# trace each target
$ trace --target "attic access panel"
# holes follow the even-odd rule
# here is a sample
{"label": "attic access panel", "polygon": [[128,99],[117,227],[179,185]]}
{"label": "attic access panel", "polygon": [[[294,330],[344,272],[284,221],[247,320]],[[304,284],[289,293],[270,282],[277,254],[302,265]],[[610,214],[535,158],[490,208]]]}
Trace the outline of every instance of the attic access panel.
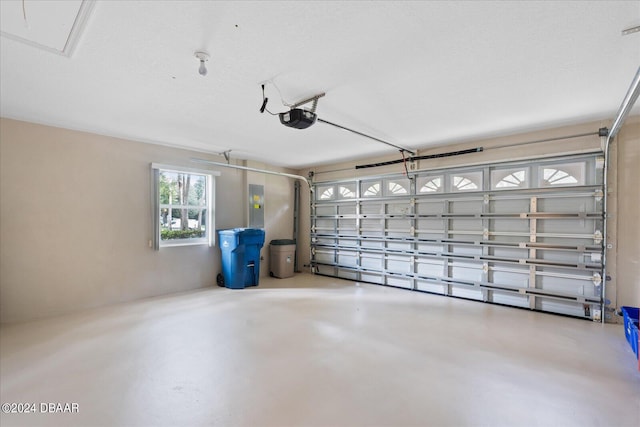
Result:
{"label": "attic access panel", "polygon": [[0,25],[3,30],[0,33],[3,36],[37,48],[70,57],[78,41],[94,5],[94,0],[42,1],[10,1],[2,0],[0,4]]}
{"label": "attic access panel", "polygon": [[311,210],[312,269],[318,274],[549,312],[596,320],[600,320],[604,308],[602,294],[602,232],[603,228],[602,171],[595,155],[566,158],[419,173],[408,178],[402,175],[373,176],[350,180],[316,183]]}

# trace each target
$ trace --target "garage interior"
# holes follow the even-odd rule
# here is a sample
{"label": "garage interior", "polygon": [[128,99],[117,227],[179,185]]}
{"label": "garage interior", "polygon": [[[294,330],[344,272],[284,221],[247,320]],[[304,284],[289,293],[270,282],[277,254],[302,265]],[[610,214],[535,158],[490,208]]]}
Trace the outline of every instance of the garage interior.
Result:
{"label": "garage interior", "polygon": [[[143,2],[3,0],[0,4],[0,425],[124,425],[497,425],[640,425],[640,367],[626,336],[620,309],[640,306],[640,166],[640,1],[546,2],[231,2],[185,1]],[[250,266],[253,283],[239,290],[220,285],[224,249],[215,230],[263,228],[264,245]],[[295,240],[295,275],[273,278],[270,241]]]}

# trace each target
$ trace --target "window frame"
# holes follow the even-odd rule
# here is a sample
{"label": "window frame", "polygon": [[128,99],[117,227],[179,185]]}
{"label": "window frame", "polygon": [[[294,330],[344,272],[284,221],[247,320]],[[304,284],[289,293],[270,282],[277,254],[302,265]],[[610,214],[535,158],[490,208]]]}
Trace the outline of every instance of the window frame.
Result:
{"label": "window frame", "polygon": [[[221,172],[185,167],[155,163],[151,163],[152,187],[152,213],[153,217],[152,226],[152,233],[153,237],[152,244],[154,250],[159,250],[162,248],[186,246],[207,245],[211,247],[215,246],[216,241],[215,236],[215,177],[220,176]],[[161,234],[160,211],[162,207],[160,200],[160,172],[196,175],[204,176],[206,180],[206,203],[205,205],[206,217],[205,237],[194,239],[173,239],[166,241],[162,241]]]}

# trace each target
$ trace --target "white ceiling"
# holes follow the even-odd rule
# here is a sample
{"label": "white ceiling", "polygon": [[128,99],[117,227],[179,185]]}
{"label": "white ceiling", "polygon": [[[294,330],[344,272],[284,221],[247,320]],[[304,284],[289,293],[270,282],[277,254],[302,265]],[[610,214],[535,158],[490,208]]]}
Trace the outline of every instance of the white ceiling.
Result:
{"label": "white ceiling", "polygon": [[[321,123],[304,130],[285,128],[276,117],[259,113],[262,81],[274,81],[288,104],[325,91],[316,111],[320,117],[411,149],[593,120],[612,120],[640,64],[640,32],[622,37],[621,30],[640,24],[640,1],[433,2],[367,1],[342,2],[97,1],[70,58],[4,36],[0,38],[0,114],[7,117],[121,137],[216,152],[232,149],[231,156],[296,168],[393,152],[393,148]],[[192,53],[203,49],[211,54],[206,78],[197,74],[198,64]],[[270,82],[266,88],[271,111],[286,111],[276,88]],[[45,1],[25,0],[25,10],[34,16]],[[49,26],[68,26],[68,19],[51,14]],[[10,18],[25,26],[21,12]],[[2,31],[13,25],[3,16]],[[39,30],[34,18],[26,27]]]}

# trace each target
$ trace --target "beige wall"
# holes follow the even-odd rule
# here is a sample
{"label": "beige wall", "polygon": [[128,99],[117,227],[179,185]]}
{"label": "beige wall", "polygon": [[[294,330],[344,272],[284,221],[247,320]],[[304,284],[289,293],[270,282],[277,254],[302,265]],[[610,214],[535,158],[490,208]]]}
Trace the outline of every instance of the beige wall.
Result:
{"label": "beige wall", "polygon": [[[620,196],[614,193],[609,201],[613,227],[611,231],[613,248],[609,251],[610,263],[614,268],[607,273],[613,278],[608,284],[607,294],[612,301],[611,307],[619,307],[623,305],[640,306],[640,229],[638,222],[640,207],[640,191],[637,186],[640,181],[640,117],[636,116],[628,120],[616,139],[612,153],[612,177],[618,177],[617,185]],[[478,147],[485,147],[484,152],[417,162],[415,169],[420,170],[507,161],[591,152],[601,146],[601,139],[596,135],[542,143],[528,144],[505,148],[497,148],[500,146],[580,134],[597,132],[599,128],[611,126],[611,119],[577,125],[561,127],[497,138],[471,141],[419,151],[419,156]],[[352,162],[329,165],[297,171],[305,176],[313,170],[316,182],[402,172],[402,164],[376,168],[355,170],[355,166],[365,164],[398,159],[399,153],[391,156],[379,157]],[[309,247],[309,192],[303,192],[301,211],[301,223],[300,248]],[[309,264],[310,254],[308,250],[302,250],[299,255],[301,265]],[[611,186],[615,191],[616,185]]]}
{"label": "beige wall", "polygon": [[[179,149],[130,141],[1,118],[0,125],[0,322],[21,321],[152,296],[215,285],[215,278],[220,269],[220,249],[201,246],[163,248],[157,252],[147,247],[152,234],[150,162],[199,168],[204,168],[189,161],[192,156],[221,162],[221,157]],[[257,178],[239,170],[211,167],[222,172],[216,180],[216,228],[246,227],[247,215],[245,197],[247,184],[259,179],[265,186],[265,220],[268,238],[290,238],[293,204],[293,183],[285,177]],[[261,271],[268,273],[268,239]]]}
{"label": "beige wall", "polygon": [[617,152],[616,171],[617,180],[616,231],[617,239],[612,242],[617,255],[616,260],[617,269],[611,273],[617,284],[617,300],[618,306],[629,306],[640,307],[640,115],[628,119],[618,134],[614,143]]}

